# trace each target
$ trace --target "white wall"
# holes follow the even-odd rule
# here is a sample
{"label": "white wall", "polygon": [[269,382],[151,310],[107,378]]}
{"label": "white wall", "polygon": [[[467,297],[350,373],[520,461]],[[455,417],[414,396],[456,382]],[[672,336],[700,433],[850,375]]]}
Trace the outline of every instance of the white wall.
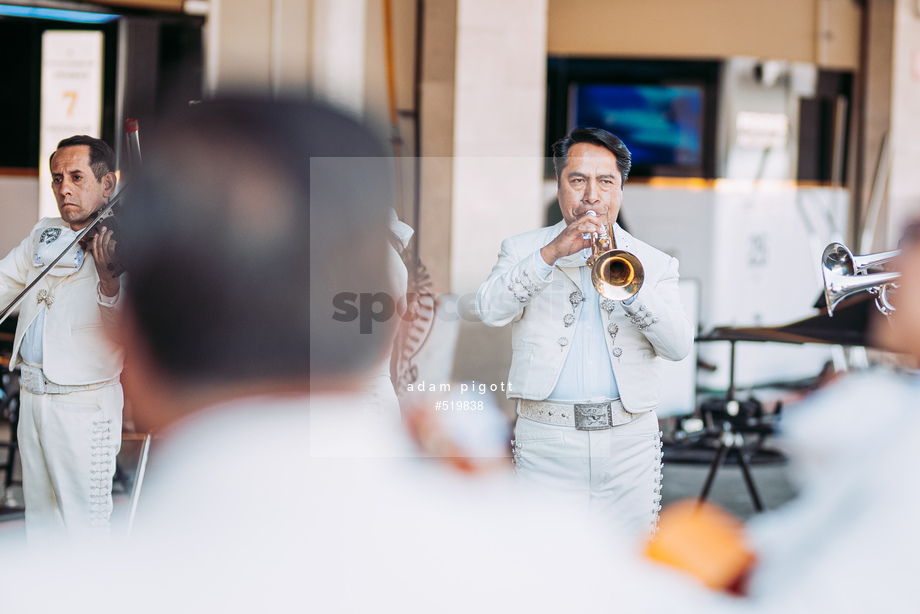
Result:
{"label": "white wall", "polygon": [[[848,195],[843,188],[797,188],[790,182],[754,182],[719,180],[699,189],[650,185],[627,185],[622,214],[632,233],[679,259],[681,278],[700,280],[700,324],[703,334],[718,326],[746,327],[783,325],[818,314],[812,305],[824,289],[819,266],[824,245],[839,239],[846,222]],[[815,376],[829,357],[827,346],[804,346],[768,343],[744,343],[739,347],[737,373],[739,385]],[[725,387],[728,382],[728,343],[699,344],[700,357],[721,367],[716,374],[700,374],[703,385]]]}
{"label": "white wall", "polygon": [[[717,160],[717,176],[734,179],[795,179],[797,175],[798,136],[797,132],[799,103],[804,89],[810,89],[809,95],[814,95],[814,84],[817,74],[814,66],[783,61],[738,57],[724,61],[719,104]],[[760,116],[785,117],[787,133],[784,145],[750,144],[739,138],[738,117],[741,112],[762,114]],[[758,81],[755,77],[755,69],[760,64],[763,74],[773,73],[772,77]],[[755,136],[751,130],[744,130],[748,139]],[[810,81],[810,88],[803,88],[803,81]]]}
{"label": "white wall", "polygon": [[39,182],[37,176],[30,176],[0,175],[0,258],[21,242],[38,220]]}

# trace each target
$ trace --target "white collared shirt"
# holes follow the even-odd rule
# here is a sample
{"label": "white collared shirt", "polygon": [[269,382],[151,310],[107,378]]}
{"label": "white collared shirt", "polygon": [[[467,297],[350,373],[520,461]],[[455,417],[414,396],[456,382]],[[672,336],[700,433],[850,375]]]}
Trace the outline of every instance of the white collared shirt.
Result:
{"label": "white collared shirt", "polygon": [[[600,307],[600,297],[591,280],[591,269],[582,265],[578,270],[580,277],[580,285],[585,299],[582,305],[582,313],[576,322],[569,351],[556,384],[547,400],[574,402],[593,402],[619,398],[619,392],[605,338],[607,323]],[[554,268],[544,261],[539,250],[534,253],[534,269],[544,281]],[[583,250],[584,259],[590,255],[590,247]],[[633,298],[625,303],[632,303]]]}

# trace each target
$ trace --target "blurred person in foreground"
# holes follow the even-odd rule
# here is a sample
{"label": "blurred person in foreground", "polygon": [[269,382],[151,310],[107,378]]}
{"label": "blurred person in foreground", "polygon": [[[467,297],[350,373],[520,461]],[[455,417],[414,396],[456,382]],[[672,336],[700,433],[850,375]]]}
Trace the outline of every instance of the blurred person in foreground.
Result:
{"label": "blurred person in foreground", "polygon": [[[916,553],[920,548],[920,528],[916,520],[920,504],[920,489],[914,488],[916,455],[920,447],[920,383],[916,370],[876,368],[845,376],[800,405],[786,410],[781,435],[790,458],[790,473],[801,491],[798,497],[780,509],[758,517],[749,523],[750,542],[758,558],[748,585],[748,604],[760,609],[785,612],[916,612],[920,591],[914,577]],[[879,346],[901,354],[915,367],[920,356],[920,225],[914,223],[907,229],[900,245],[902,252],[891,268],[902,273],[897,290],[888,296],[895,309],[887,318],[873,309],[872,335]]]}
{"label": "blurred person in foreground", "polygon": [[[120,306],[121,282],[107,270],[114,257],[115,240],[110,229],[102,227],[84,247],[75,244],[21,302],[10,369],[20,368],[21,410],[18,432],[27,537],[32,546],[51,547],[66,539],[80,544],[106,538],[112,509],[112,478],[121,441],[123,398],[119,377],[122,366],[122,351],[106,334],[105,327],[112,324]],[[61,141],[50,159],[51,185],[61,217],[40,219],[27,237],[0,262],[0,309],[5,308],[54,261],[95,218],[95,213],[107,204],[116,189],[115,154],[107,142],[87,136],[74,136]]]}
{"label": "blurred person in foreground", "polygon": [[[146,149],[144,174],[124,223],[126,264],[131,275],[120,336],[127,350],[124,382],[138,418],[162,432],[141,498],[136,530],[120,555],[125,564],[101,574],[95,564],[64,559],[35,561],[43,584],[52,578],[66,589],[41,592],[19,581],[30,569],[4,570],[12,588],[4,590],[4,607],[45,611],[62,604],[72,613],[128,603],[134,612],[262,611],[491,611],[516,606],[542,612],[593,611],[602,608],[657,612],[662,598],[641,559],[616,557],[609,534],[564,522],[538,505],[516,507],[503,489],[481,489],[471,473],[447,472],[437,461],[412,458],[401,434],[364,419],[362,393],[368,370],[389,348],[386,326],[362,335],[358,323],[333,320],[333,299],[339,292],[375,292],[386,278],[386,208],[392,198],[392,164],[373,135],[352,119],[320,105],[218,99],[198,106],[190,116],[161,123],[154,143]],[[620,585],[612,598],[607,586],[612,577]],[[667,595],[683,594],[677,579]]]}
{"label": "blurred person in foreground", "polygon": [[[487,326],[512,325],[512,356],[508,397],[518,399],[514,446],[515,465],[522,485],[544,491],[548,496],[565,498],[620,530],[642,538],[653,532],[660,507],[661,443],[656,413],[660,390],[660,359],[679,360],[687,355],[693,343],[693,328],[679,301],[677,260],[626,233],[617,223],[632,155],[618,137],[596,128],[576,128],[553,145],[559,203],[564,220],[555,225],[515,236],[503,241],[496,265],[477,293],[476,312]],[[591,254],[591,233],[606,234],[611,227],[617,249],[631,251],[643,265],[646,279],[636,295],[622,301],[607,300],[595,290],[586,260]]]}

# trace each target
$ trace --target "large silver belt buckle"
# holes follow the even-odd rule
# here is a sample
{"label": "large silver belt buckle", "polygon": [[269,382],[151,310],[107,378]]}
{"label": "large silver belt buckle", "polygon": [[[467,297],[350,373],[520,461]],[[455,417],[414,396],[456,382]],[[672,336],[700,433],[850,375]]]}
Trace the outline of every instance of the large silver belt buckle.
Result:
{"label": "large silver belt buckle", "polygon": [[574,404],[575,422],[575,426],[577,430],[602,430],[612,427],[612,417],[611,404],[608,402],[604,403],[582,404]]}
{"label": "large silver belt buckle", "polygon": [[40,395],[45,394],[44,378],[42,369],[22,364],[20,367],[20,386],[33,394]]}

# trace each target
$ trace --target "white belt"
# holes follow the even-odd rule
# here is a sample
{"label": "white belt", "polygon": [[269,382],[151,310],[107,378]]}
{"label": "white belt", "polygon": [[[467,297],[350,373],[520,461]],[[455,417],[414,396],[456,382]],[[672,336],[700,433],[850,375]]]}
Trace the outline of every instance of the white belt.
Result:
{"label": "white belt", "polygon": [[550,424],[574,427],[579,430],[601,430],[627,423],[636,418],[637,414],[632,414],[625,409],[619,398],[614,400],[595,403],[573,404],[564,404],[545,401],[521,400],[518,405],[518,413],[523,417],[537,421]]}
{"label": "white belt", "polygon": [[67,394],[75,392],[95,390],[104,387],[113,385],[119,382],[119,378],[117,377],[102,382],[90,384],[69,386],[63,385],[59,385],[49,381],[45,376],[41,368],[25,364],[19,365],[20,371],[20,386],[32,394],[40,395],[45,394]]}

